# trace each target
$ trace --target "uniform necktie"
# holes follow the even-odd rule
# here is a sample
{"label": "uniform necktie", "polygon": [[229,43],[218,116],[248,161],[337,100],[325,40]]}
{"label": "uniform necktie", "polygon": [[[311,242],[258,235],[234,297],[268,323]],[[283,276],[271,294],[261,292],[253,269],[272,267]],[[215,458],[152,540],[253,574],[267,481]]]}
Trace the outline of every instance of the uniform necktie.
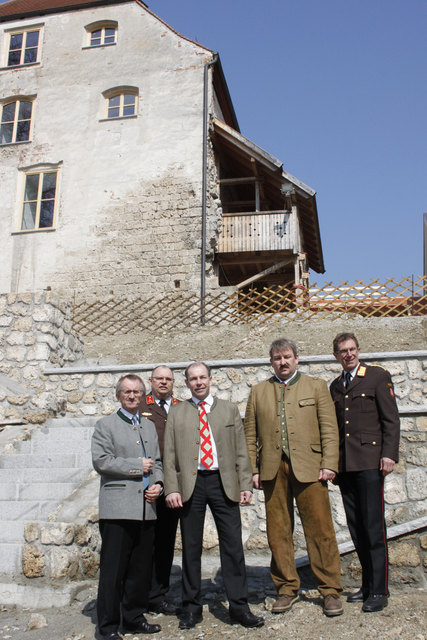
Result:
{"label": "uniform necktie", "polygon": [[203,401],[199,403],[199,411],[200,433],[200,446],[202,454],[200,460],[201,464],[207,469],[210,469],[213,463],[211,437],[205,406],[206,403]]}
{"label": "uniform necktie", "polygon": [[161,400],[160,398],[159,403],[160,408],[161,408],[166,411],[165,406],[166,404],[166,400],[162,399]]}
{"label": "uniform necktie", "polygon": [[[143,490],[145,490],[149,485],[149,474],[144,472],[143,477]],[[139,425],[139,419],[137,415],[133,415],[132,418],[132,423],[135,427]],[[141,438],[141,444],[143,457],[146,457],[145,447],[144,446]]]}
{"label": "uniform necktie", "polygon": [[344,375],[344,387],[347,388],[351,382],[352,378],[351,376],[351,372],[345,372]]}

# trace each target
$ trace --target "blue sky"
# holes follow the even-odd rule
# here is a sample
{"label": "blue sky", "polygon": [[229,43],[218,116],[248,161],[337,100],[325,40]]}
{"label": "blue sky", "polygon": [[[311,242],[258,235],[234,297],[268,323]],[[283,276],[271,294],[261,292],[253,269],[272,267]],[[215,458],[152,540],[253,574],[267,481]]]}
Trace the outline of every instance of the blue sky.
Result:
{"label": "blue sky", "polygon": [[423,274],[423,213],[427,210],[426,187],[426,121],[427,105],[426,60],[427,0],[173,0],[148,0],[149,8],[180,32],[219,53],[242,134],[281,160],[286,170],[316,190],[326,274],[311,274],[311,283],[397,278]]}
{"label": "blue sky", "polygon": [[285,169],[316,190],[321,233],[326,271],[325,275],[311,274],[312,283],[395,278],[423,274],[422,220],[427,207],[426,117],[427,109],[426,57],[427,5],[425,0],[201,0],[150,0],[149,7],[179,32],[219,52],[242,134],[281,160]]}

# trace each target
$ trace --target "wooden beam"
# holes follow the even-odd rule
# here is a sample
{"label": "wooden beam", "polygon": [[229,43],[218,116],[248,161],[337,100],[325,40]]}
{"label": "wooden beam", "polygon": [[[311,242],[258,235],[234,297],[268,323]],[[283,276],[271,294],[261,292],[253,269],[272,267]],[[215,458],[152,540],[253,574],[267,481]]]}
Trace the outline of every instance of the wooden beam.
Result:
{"label": "wooden beam", "polygon": [[275,264],[259,273],[243,281],[237,285],[237,290],[249,284],[250,283],[255,281],[266,275],[274,272],[281,268],[289,263],[289,259]]}

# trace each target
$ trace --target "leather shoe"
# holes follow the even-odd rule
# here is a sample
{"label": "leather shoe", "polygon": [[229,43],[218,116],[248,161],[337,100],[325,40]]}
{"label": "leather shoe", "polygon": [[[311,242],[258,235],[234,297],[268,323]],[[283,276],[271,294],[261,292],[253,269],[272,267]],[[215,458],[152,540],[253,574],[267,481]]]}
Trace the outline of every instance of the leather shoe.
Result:
{"label": "leather shoe", "polygon": [[177,611],[177,606],[165,600],[158,603],[154,603],[149,605],[148,610],[153,613],[168,615],[176,615]]}
{"label": "leather shoe", "polygon": [[123,635],[144,634],[152,634],[157,633],[161,631],[161,626],[157,624],[151,624],[146,621],[142,621],[139,626],[133,629],[123,629]]}
{"label": "leather shoe", "polygon": [[359,589],[359,590],[350,594],[347,598],[347,602],[352,603],[358,602],[362,602],[366,600],[368,596],[364,593],[362,589]]}
{"label": "leather shoe", "polygon": [[298,595],[279,594],[277,598],[272,607],[272,613],[282,613],[291,609],[292,605],[299,600]]}
{"label": "leather shoe", "polygon": [[202,615],[191,612],[184,612],[181,616],[179,623],[179,629],[189,629],[194,628],[196,624],[202,621]]}
{"label": "leather shoe", "polygon": [[250,610],[237,613],[230,612],[230,617],[233,623],[238,623],[245,627],[250,628],[260,627],[264,625],[264,620],[262,617],[256,616],[250,612]]}
{"label": "leather shoe", "polygon": [[377,612],[383,610],[388,604],[388,596],[381,594],[371,594],[365,601],[362,607],[362,611],[367,612]]}
{"label": "leather shoe", "polygon": [[338,616],[343,613],[343,608],[341,600],[337,594],[329,594],[324,597],[323,611],[325,615],[329,617]]}

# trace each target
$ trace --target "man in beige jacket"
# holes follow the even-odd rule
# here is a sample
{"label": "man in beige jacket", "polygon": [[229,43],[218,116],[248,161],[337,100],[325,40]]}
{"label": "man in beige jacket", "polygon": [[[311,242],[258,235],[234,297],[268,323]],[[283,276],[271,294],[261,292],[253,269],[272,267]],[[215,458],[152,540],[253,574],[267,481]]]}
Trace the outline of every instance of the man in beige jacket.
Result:
{"label": "man in beige jacket", "polygon": [[318,588],[324,599],[323,609],[326,616],[337,616],[342,614],[339,554],[331,514],[326,481],[334,479],[338,466],[339,442],[335,410],[325,381],[304,375],[297,370],[298,358],[296,345],[290,340],[280,339],[272,343],[270,350],[270,361],[275,373],[271,378],[254,386],[251,391],[246,409],[245,432],[253,473],[254,488],[263,488],[265,497],[268,541],[272,552],[271,575],[279,596],[271,609],[274,614],[288,611],[297,600],[300,583],[295,563],[293,542],[294,514],[293,500],[295,500],[304,530],[311,567],[318,582]]}

